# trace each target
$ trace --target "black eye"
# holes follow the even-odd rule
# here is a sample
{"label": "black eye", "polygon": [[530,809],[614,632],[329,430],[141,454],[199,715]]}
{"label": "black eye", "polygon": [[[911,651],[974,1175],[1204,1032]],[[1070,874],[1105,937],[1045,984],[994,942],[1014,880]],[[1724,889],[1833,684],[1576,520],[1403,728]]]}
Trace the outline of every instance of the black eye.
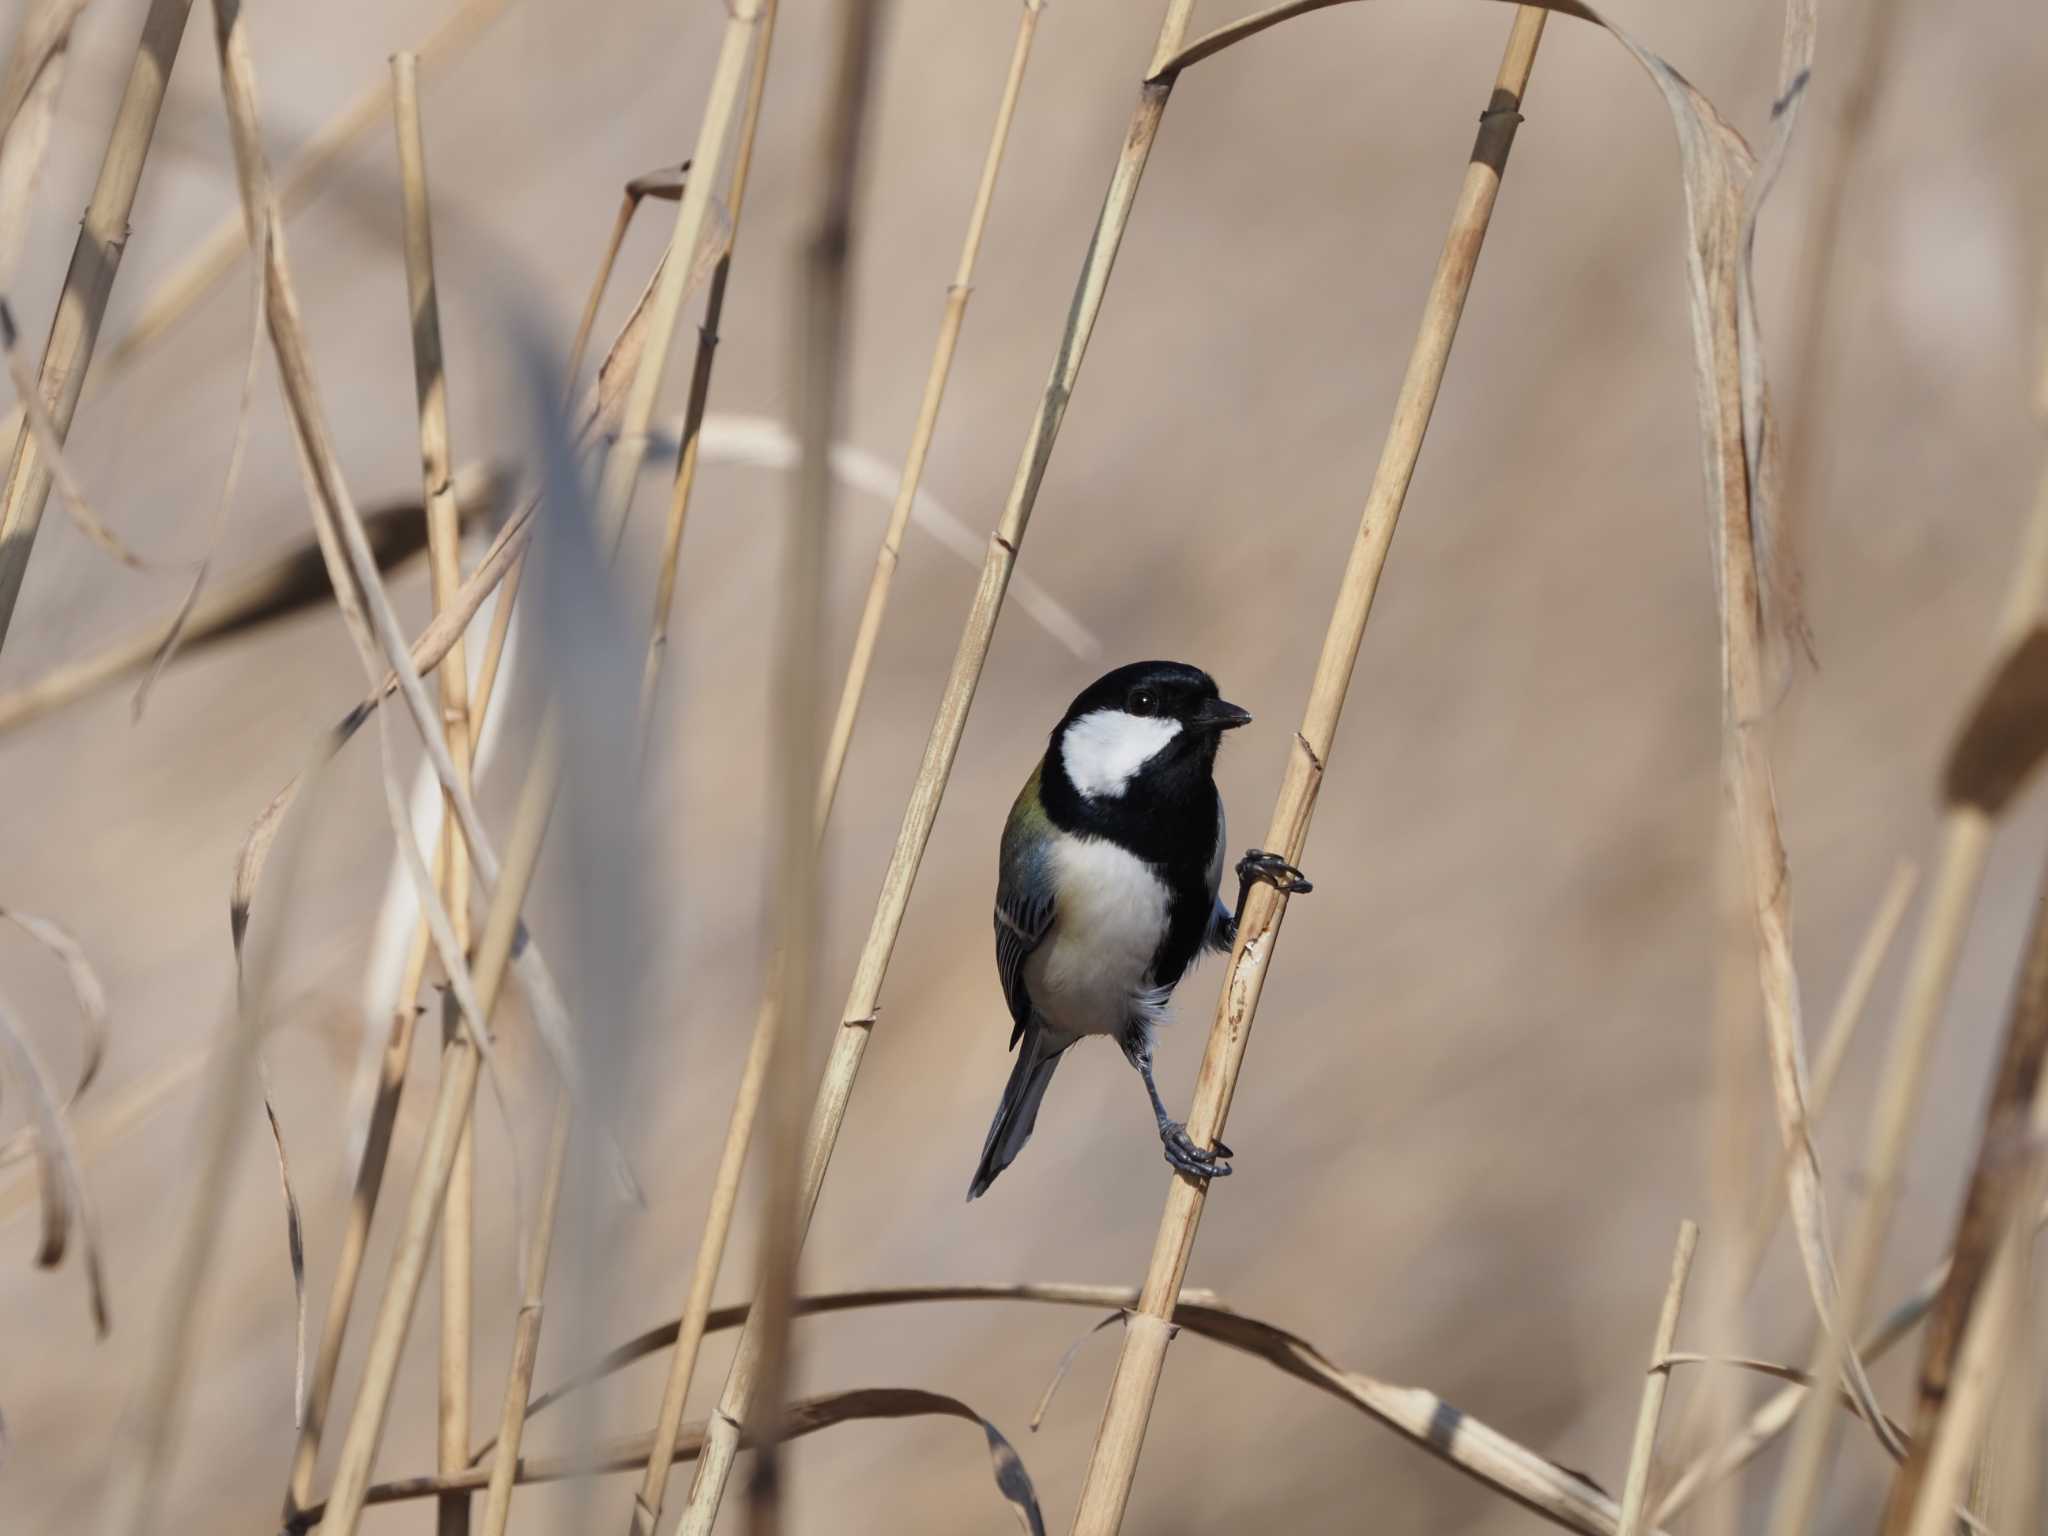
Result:
{"label": "black eye", "polygon": [[1159,698],[1154,689],[1143,687],[1133,690],[1129,697],[1126,710],[1131,714],[1139,716],[1150,716],[1157,712],[1159,705]]}

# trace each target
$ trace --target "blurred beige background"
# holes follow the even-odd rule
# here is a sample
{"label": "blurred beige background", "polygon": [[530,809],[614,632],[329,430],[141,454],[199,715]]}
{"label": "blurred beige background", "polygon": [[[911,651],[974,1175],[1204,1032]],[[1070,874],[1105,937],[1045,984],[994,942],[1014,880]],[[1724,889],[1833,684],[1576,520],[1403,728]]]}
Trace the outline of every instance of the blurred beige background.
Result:
{"label": "blurred beige background", "polygon": [[[1364,650],[1228,1137],[1239,1172],[1213,1191],[1190,1279],[1312,1339],[1337,1362],[1423,1386],[1619,1492],[1640,1377],[1678,1219],[1708,1219],[1718,667],[1684,308],[1676,148],[1661,104],[1603,36],[1552,21],[1457,351]],[[1139,1087],[1112,1051],[1077,1053],[1024,1155],[984,1201],[960,1200],[1009,1063],[985,908],[1001,817],[1066,701],[1103,666],[1143,655],[1208,666],[1259,717],[1231,742],[1220,776],[1239,845],[1258,840],[1509,13],[1501,6],[1340,6],[1201,66],[1177,90],[1024,553],[1023,565],[1100,637],[1101,664],[1079,661],[1013,609],[999,632],[805,1259],[806,1287],[1003,1278],[1136,1282],[1167,1181]],[[1944,735],[1988,653],[2042,445],[2026,411],[2048,198],[2037,119],[2048,47],[2038,8],[2019,0],[1974,7],[1967,26],[1908,13],[1844,222],[1818,495],[1802,514],[1817,667],[1799,675],[1780,720],[1780,796],[1809,1016],[1822,1018],[1895,860],[1927,850]],[[108,978],[117,1024],[108,1098],[190,1056],[218,1026],[230,986],[229,862],[244,830],[361,677],[336,617],[327,612],[209,652],[172,672],[139,725],[123,691],[0,742],[0,898],[76,930]],[[650,1203],[617,1255],[612,1310],[595,1342],[675,1315],[765,959],[766,708],[774,571],[786,482],[745,468],[706,471],[685,549],[649,822],[648,1116],[631,1133]],[[474,48],[431,73],[424,94],[458,457],[530,462],[529,416],[504,307],[534,302],[566,337],[625,178],[687,152],[723,10],[717,4],[522,0]],[[977,530],[1005,495],[1130,104],[1158,5],[1054,4],[1044,17],[926,487]],[[93,1520],[192,1188],[191,1091],[97,1156],[90,1167],[110,1266],[115,1333],[94,1344],[75,1269],[32,1269],[32,1219],[0,1229],[0,1530],[77,1529]],[[1523,1530],[1534,1521],[1357,1415],[1265,1368],[1185,1337],[1172,1353],[1127,1532]],[[892,6],[857,240],[855,337],[844,440],[893,462],[906,440],[1007,56],[1016,7],[996,0],[900,0]],[[305,1203],[316,1327],[332,1266],[348,1174],[343,1108],[389,838],[367,737],[344,758],[294,908],[282,986],[290,1019],[267,1053]],[[208,1301],[199,1379],[160,1528],[269,1529],[292,1444],[292,1308],[273,1160],[253,1106]],[[1036,1395],[1087,1315],[951,1305],[803,1324],[804,1390],[909,1384],[958,1393],[1015,1437],[1061,1530],[1071,1509],[1113,1359],[1113,1336],[1081,1354],[1044,1428],[1027,1436]],[[290,242],[328,403],[356,495],[366,503],[417,492],[406,304],[389,130],[349,157]],[[228,448],[248,316],[244,273],[81,415],[73,442],[90,491],[140,547],[188,557],[199,549]],[[837,1008],[951,655],[975,572],[913,532],[830,844],[830,930],[814,1041]],[[715,409],[786,419],[796,253],[806,221],[832,7],[787,0],[724,330]],[[2035,879],[2042,818],[2030,806],[2001,839],[1964,963],[1882,1289],[1889,1298],[1944,1248]],[[793,1527],[806,1532],[1002,1532],[978,1438],[965,1425],[917,1421],[830,1430],[795,1449]],[[277,162],[415,45],[447,6],[252,7],[268,137]],[[135,217],[108,335],[234,200],[208,21],[199,7]],[[109,566],[52,508],[0,668],[11,687],[175,604],[182,579]],[[40,335],[143,6],[97,0],[82,23],[16,300]],[[1747,131],[1768,106],[1778,12],[1774,6],[1615,5]],[[1760,280],[1781,386],[1798,240],[1839,105],[1857,8],[1829,3],[1805,140],[1765,221]],[[255,556],[303,536],[306,516],[267,359],[229,550]],[[494,1420],[514,1299],[502,1126],[483,1118],[478,1421]],[[1895,956],[1829,1119],[1823,1152],[1839,1225],[1898,972]],[[432,1289],[416,1329],[379,1473],[426,1471],[432,1461]],[[1795,1361],[1806,1350],[1805,1288],[1781,1238],[1747,1318],[1746,1352]],[[832,552],[832,644],[843,656],[885,507],[842,496]],[[13,937],[0,941],[0,982],[68,1064],[61,978]],[[1163,1047],[1162,1085],[1186,1104],[1220,966],[1185,985]],[[658,1365],[621,1377],[582,1425],[644,1427],[660,1392]],[[644,487],[619,599],[642,622],[659,495]],[[635,230],[599,336],[623,316],[669,220],[656,208]],[[1837,1463],[1841,1528],[1858,1523],[1882,1465],[1853,1434]],[[599,893],[565,889],[558,870],[535,925],[544,935]],[[428,1093],[407,1097],[393,1173],[408,1181]],[[547,1091],[522,1031],[505,1048],[538,1118]],[[739,1299],[754,1240],[751,1204],[721,1297]],[[502,809],[528,727],[515,723],[489,803]],[[372,1531],[423,1530],[424,1506],[372,1513]],[[714,1339],[692,1411],[708,1407],[730,1338]],[[570,1364],[565,1330],[550,1331],[544,1382]],[[538,1498],[515,1518],[549,1529],[565,1505]],[[594,1507],[621,1520],[631,1497],[612,1479]],[[536,1423],[529,1445],[560,1445],[566,1421]],[[426,605],[423,571],[403,582],[405,613]]]}

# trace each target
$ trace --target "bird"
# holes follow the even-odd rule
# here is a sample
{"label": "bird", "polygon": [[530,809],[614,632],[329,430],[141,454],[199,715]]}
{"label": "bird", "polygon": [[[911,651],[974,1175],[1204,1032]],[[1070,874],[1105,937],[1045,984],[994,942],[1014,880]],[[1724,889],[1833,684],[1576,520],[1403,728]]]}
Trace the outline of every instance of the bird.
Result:
{"label": "bird", "polygon": [[1145,660],[1111,670],[1073,698],[1014,803],[1002,833],[994,921],[997,969],[1013,1025],[1009,1046],[1017,1056],[967,1194],[970,1201],[983,1194],[1026,1144],[1058,1062],[1070,1046],[1093,1035],[1114,1038],[1142,1077],[1168,1164],[1204,1181],[1231,1173],[1229,1147],[1201,1148],[1165,1108],[1152,1071],[1153,1039],[1174,988],[1205,950],[1229,951],[1251,886],[1263,879],[1294,895],[1313,887],[1278,855],[1251,850],[1235,866],[1241,883],[1235,912],[1219,900],[1228,829],[1213,770],[1222,735],[1252,721],[1247,710],[1222,699],[1211,675],[1183,662]]}

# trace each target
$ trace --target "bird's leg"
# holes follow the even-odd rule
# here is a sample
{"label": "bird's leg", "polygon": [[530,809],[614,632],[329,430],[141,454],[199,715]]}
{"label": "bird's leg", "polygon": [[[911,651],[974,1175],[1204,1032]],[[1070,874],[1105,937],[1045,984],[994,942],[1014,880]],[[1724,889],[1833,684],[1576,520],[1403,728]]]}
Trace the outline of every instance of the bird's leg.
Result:
{"label": "bird's leg", "polygon": [[1234,868],[1240,879],[1240,889],[1233,919],[1233,931],[1240,925],[1251,887],[1255,882],[1262,881],[1273,885],[1285,895],[1307,894],[1313,890],[1313,884],[1304,877],[1301,871],[1277,854],[1255,849],[1248,851]]}
{"label": "bird's leg", "polygon": [[1178,1171],[1195,1178],[1206,1179],[1228,1176],[1233,1169],[1223,1160],[1234,1155],[1229,1147],[1218,1140],[1212,1153],[1199,1147],[1187,1133],[1184,1123],[1169,1116],[1156,1084],[1151,1059],[1152,1050],[1150,1036],[1141,1029],[1134,1029],[1121,1042],[1126,1056],[1141,1074],[1154,1113],[1166,1160]]}

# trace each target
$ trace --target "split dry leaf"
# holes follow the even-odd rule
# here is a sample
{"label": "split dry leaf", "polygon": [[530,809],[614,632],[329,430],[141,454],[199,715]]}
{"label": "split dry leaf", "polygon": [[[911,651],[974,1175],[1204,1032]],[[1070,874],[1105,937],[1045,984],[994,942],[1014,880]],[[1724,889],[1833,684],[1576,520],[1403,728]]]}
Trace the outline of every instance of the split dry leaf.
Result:
{"label": "split dry leaf", "polygon": [[288,1249],[295,1299],[295,1339],[293,1405],[295,1426],[303,1422],[305,1392],[307,1319],[304,1240],[301,1208],[293,1187],[283,1131],[266,1081],[263,1104],[275,1148],[286,1213]]}

